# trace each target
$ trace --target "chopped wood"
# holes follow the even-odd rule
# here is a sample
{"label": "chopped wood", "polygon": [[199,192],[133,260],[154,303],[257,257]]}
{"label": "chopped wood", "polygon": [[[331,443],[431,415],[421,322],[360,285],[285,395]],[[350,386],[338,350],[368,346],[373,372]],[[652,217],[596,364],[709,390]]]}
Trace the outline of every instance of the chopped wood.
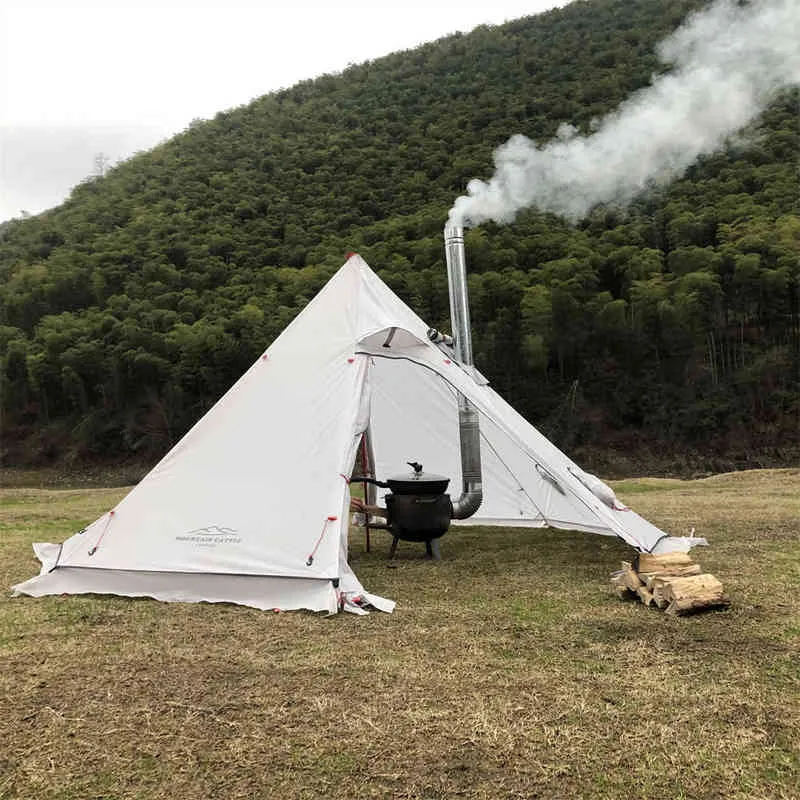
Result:
{"label": "chopped wood", "polygon": [[699,610],[712,608],[727,607],[730,603],[719,580],[714,575],[706,574],[676,579],[670,583],[665,593],[670,602],[666,612],[673,615],[688,614]]}
{"label": "chopped wood", "polygon": [[633,592],[624,586],[615,586],[614,588],[617,595],[620,599],[625,600],[633,600],[637,599],[637,594]]}
{"label": "chopped wood", "polygon": [[635,558],[634,566],[637,572],[658,572],[667,567],[684,566],[690,566],[694,564],[693,559],[686,553],[676,552],[672,553],[659,554],[641,553]]}
{"label": "chopped wood", "polygon": [[639,598],[644,605],[648,606],[652,604],[654,600],[652,593],[650,592],[642,585],[637,589],[636,593]]}
{"label": "chopped wood", "polygon": [[614,573],[611,580],[615,593],[622,599],[637,599],[647,606],[654,605],[672,615],[682,615],[706,609],[725,607],[730,604],[721,583],[715,576],[703,572],[700,565],[696,564],[687,553],[671,553],[655,555],[646,553],[639,553],[632,562],[621,561],[622,569]]}
{"label": "chopped wood", "polygon": [[672,601],[664,612],[671,615],[687,615],[698,611],[715,609],[720,608],[726,608],[730,606],[730,599],[723,593],[709,596],[685,598],[679,601]]}
{"label": "chopped wood", "polygon": [[623,571],[621,571],[613,574],[611,579],[612,585],[618,597],[624,600],[631,600],[636,599],[637,595],[628,588],[623,578]]}
{"label": "chopped wood", "polygon": [[682,566],[666,567],[656,572],[638,572],[640,578],[649,589],[651,582],[658,578],[667,576],[674,577],[684,577],[703,573],[700,565],[696,564]]}
{"label": "chopped wood", "polygon": [[708,593],[722,592],[722,584],[716,577],[708,573],[681,578],[675,578],[669,581],[665,589],[665,596],[670,601],[681,600],[686,598]]}
{"label": "chopped wood", "polygon": [[669,577],[657,577],[651,581],[649,586],[647,588],[652,593],[653,599],[658,608],[666,608],[670,601],[666,596],[666,589],[672,579]]}
{"label": "chopped wood", "polygon": [[621,578],[625,586],[633,592],[637,592],[639,588],[643,586],[643,582],[632,568],[630,568],[622,572]]}

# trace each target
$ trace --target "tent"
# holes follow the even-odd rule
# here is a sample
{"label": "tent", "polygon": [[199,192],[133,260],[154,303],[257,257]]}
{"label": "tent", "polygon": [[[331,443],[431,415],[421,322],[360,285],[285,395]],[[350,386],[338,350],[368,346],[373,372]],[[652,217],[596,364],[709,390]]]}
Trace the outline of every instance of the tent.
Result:
{"label": "tent", "polygon": [[458,394],[467,397],[479,412],[484,499],[476,515],[458,524],[563,528],[619,537],[641,551],[684,550],[697,541],[671,537],[617,502],[609,488],[581,470],[499,396],[474,368],[461,366],[445,348],[427,339],[428,327],[358,256],[354,254],[239,380],[116,507],[61,544],[34,544],[41,574],[14,587],[16,593],[32,595],[103,593],[191,602],[231,602],[263,609],[360,610],[365,604],[390,612],[395,603],[366,592],[348,564],[349,482],[363,434],[369,430],[378,477],[399,473],[410,459],[423,463],[427,471],[459,479]]}

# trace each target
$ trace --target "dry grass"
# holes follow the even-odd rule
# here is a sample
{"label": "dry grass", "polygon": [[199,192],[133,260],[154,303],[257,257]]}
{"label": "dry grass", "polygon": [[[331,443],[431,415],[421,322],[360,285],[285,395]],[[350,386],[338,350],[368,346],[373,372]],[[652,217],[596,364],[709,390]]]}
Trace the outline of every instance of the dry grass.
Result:
{"label": "dry grass", "polygon": [[[387,539],[375,534],[373,552],[366,555],[360,535],[350,544],[354,570],[371,590],[398,600],[396,614],[326,618],[304,613],[268,614],[233,606],[183,605],[100,597],[2,598],[0,608],[0,799],[85,800],[92,798],[351,798],[702,798],[794,800],[800,796],[800,540],[800,469],[730,474],[689,482],[649,479],[616,483],[621,496],[651,520],[681,534],[693,526],[713,544],[696,554],[701,564],[722,580],[734,603],[729,611],[676,619],[614,598],[607,576],[630,551],[616,540],[579,534],[514,530],[453,530],[442,540],[443,560],[438,566],[419,558],[422,547],[403,543],[394,569],[386,564]],[[0,490],[0,582],[6,587],[35,573],[31,541],[59,540],[112,506],[123,490]]]}

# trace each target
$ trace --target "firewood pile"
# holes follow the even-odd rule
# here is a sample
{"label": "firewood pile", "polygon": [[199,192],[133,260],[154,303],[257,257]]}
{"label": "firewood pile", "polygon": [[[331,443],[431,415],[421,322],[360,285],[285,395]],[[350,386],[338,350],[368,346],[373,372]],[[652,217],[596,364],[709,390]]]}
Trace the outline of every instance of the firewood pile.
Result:
{"label": "firewood pile", "polygon": [[647,606],[655,606],[672,615],[685,615],[709,609],[728,607],[730,603],[721,583],[715,576],[703,572],[700,566],[686,553],[677,553],[656,554],[638,553],[632,562],[622,562],[622,569],[612,575],[611,582],[616,593],[621,599],[638,600]]}

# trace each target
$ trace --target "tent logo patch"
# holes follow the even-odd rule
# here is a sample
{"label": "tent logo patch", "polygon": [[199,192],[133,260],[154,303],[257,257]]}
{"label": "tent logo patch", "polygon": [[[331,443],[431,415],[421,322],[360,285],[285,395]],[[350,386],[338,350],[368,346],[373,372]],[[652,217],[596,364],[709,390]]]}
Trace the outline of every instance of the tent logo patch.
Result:
{"label": "tent logo patch", "polygon": [[180,534],[175,537],[176,541],[181,542],[186,542],[204,547],[216,547],[220,545],[237,544],[241,543],[241,537],[235,529],[214,525],[192,530],[186,533]]}

